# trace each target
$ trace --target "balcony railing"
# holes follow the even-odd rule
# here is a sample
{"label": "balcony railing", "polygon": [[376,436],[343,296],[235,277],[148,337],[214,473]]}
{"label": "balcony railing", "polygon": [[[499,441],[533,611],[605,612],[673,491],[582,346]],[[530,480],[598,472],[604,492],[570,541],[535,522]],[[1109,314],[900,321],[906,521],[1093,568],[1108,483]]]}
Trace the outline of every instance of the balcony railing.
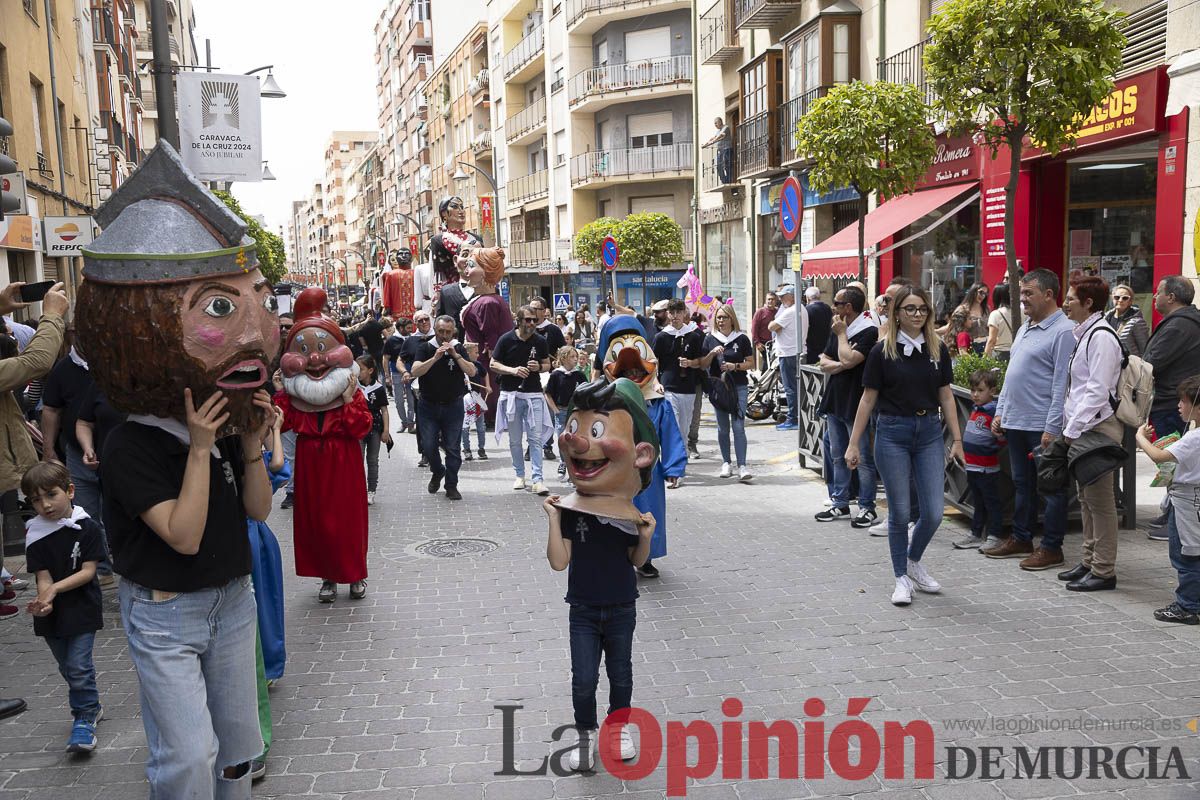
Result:
{"label": "balcony railing", "polygon": [[473,153],[477,156],[491,151],[493,146],[492,139],[492,134],[489,132],[481,132],[473,141],[471,147]]}
{"label": "balcony railing", "polygon": [[752,178],[779,168],[779,151],[777,146],[778,128],[778,111],[770,111],[754,116],[737,126],[736,139],[738,174],[739,178]]}
{"label": "balcony railing", "polygon": [[725,10],[727,0],[718,0],[715,6],[700,17],[700,34],[699,43],[701,63],[708,64],[723,64],[740,58],[742,49],[731,26],[727,25]]}
{"label": "balcony railing", "polygon": [[571,158],[571,184],[581,184],[637,175],[659,175],[684,172],[693,170],[693,146],[691,142],[680,142],[675,144],[656,147],[602,150],[582,154]]}
{"label": "balcony railing", "polygon": [[729,144],[719,143],[703,147],[701,153],[702,162],[701,167],[702,175],[701,186],[703,191],[715,191],[725,188],[736,187],[740,185],[738,179],[736,142],[732,140]]}
{"label": "balcony railing", "polygon": [[510,180],[508,184],[508,199],[510,204],[517,205],[548,195],[548,170],[540,170],[531,174]]}
{"label": "balcony railing", "polygon": [[512,49],[503,56],[502,63],[503,75],[508,79],[531,61],[544,50],[544,27],[539,25],[527,35]]}
{"label": "balcony railing", "polygon": [[489,88],[490,80],[490,72],[485,68],[473,77],[468,86],[468,92],[472,97]]}
{"label": "balcony railing", "polygon": [[505,132],[506,140],[510,143],[521,136],[536,130],[546,124],[547,117],[546,102],[545,98],[541,98],[533,104],[518,112],[507,119],[505,123]]}
{"label": "balcony railing", "polygon": [[779,22],[788,16],[800,10],[802,3],[798,0],[734,0],[734,23],[736,28],[767,28]]}
{"label": "balcony railing", "polygon": [[540,266],[550,261],[550,239],[512,242],[507,250],[508,256],[511,264],[516,267],[533,267]]}
{"label": "balcony railing", "polygon": [[654,13],[654,5],[665,4],[670,1],[673,5],[679,5],[672,0],[619,0],[568,0],[566,25],[569,30],[587,15],[593,13],[622,9],[628,7],[635,7],[639,11],[646,13]]}
{"label": "balcony railing", "polygon": [[801,160],[804,156],[797,149],[795,144],[797,127],[800,119],[810,111],[814,102],[825,95],[831,87],[827,86],[821,86],[787,102],[779,110],[780,131],[779,136],[780,164],[786,164],[793,161]]}
{"label": "balcony railing", "polygon": [[934,96],[927,83],[924,71],[923,56],[925,47],[930,40],[926,39],[885,59],[877,60],[878,80],[901,84],[910,84],[917,87],[927,103],[931,103]]}
{"label": "balcony railing", "polygon": [[590,68],[573,76],[570,81],[570,102],[573,107],[591,97],[614,91],[625,91],[692,82],[692,55],[684,54],[660,59]]}

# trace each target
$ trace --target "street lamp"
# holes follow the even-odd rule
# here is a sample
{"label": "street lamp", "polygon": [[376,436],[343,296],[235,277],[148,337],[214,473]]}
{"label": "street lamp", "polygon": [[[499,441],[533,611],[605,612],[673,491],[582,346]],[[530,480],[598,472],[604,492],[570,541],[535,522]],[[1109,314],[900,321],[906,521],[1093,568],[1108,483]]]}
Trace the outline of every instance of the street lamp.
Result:
{"label": "street lamp", "polygon": [[263,70],[269,70],[260,88],[260,96],[267,98],[284,98],[288,95],[280,88],[273,75],[273,65],[267,65],[244,73],[246,75],[254,74]]}
{"label": "street lamp", "polygon": [[[397,219],[393,220],[398,229],[402,227],[400,220],[402,218],[412,224],[417,229],[418,245],[419,250],[421,246],[421,240],[425,233],[424,227],[421,222],[410,215],[402,212],[396,211]],[[419,253],[412,253],[413,259],[418,259],[420,255]],[[402,237],[405,234],[397,234]]]}
{"label": "street lamp", "polygon": [[[498,190],[496,182],[494,178],[491,174],[474,164],[461,161],[456,161],[457,167],[455,173],[451,176],[453,180],[460,182],[470,180],[471,176],[464,171],[464,167],[470,168],[485,179],[491,187],[493,195],[493,203],[498,202]],[[502,246],[498,221],[493,218],[496,234],[496,244],[498,247]]]}
{"label": "street lamp", "polygon": [[262,181],[273,181],[277,179],[269,169],[267,161],[262,161]]}

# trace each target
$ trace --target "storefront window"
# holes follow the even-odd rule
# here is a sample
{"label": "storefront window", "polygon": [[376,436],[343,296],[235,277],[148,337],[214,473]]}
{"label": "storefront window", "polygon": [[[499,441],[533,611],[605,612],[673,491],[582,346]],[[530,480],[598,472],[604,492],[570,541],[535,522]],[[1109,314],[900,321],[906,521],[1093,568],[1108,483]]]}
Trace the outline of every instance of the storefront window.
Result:
{"label": "storefront window", "polygon": [[712,296],[734,300],[734,309],[743,325],[753,302],[748,293],[744,260],[745,234],[740,219],[704,226],[705,246],[705,291]]}
{"label": "storefront window", "polygon": [[[902,274],[918,283],[929,292],[939,322],[944,321],[958,304],[967,288],[980,279],[981,244],[979,223],[980,211],[978,202],[972,202],[927,233],[901,247],[900,260]],[[954,208],[954,201],[916,221],[901,234],[902,238],[924,229],[941,219]]]}

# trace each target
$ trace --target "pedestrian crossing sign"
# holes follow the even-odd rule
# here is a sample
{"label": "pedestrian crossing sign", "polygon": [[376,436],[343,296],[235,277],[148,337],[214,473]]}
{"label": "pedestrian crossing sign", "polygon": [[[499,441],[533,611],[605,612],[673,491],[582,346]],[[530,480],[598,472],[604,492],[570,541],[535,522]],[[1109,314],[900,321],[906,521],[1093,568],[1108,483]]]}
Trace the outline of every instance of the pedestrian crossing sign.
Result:
{"label": "pedestrian crossing sign", "polygon": [[568,312],[572,309],[571,302],[571,293],[556,293],[554,296],[554,310],[556,313],[561,312]]}

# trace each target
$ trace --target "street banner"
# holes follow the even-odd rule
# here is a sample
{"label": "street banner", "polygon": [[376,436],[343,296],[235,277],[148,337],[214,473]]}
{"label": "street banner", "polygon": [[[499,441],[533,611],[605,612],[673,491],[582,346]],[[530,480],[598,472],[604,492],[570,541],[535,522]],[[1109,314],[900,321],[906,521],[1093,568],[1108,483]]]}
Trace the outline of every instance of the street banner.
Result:
{"label": "street banner", "polygon": [[258,182],[262,180],[262,160],[260,86],[257,76],[195,72],[182,72],[176,76],[179,113],[180,150],[183,161],[198,179],[212,181]]}
{"label": "street banner", "polygon": [[490,230],[494,228],[494,216],[493,197],[485,195],[480,197],[479,201],[480,207],[480,219],[482,230]]}

